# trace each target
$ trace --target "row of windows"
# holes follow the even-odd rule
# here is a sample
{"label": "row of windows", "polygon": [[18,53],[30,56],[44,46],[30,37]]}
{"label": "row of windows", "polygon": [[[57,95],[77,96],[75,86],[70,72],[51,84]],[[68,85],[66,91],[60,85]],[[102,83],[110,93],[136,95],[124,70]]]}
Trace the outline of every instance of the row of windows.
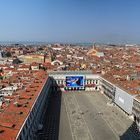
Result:
{"label": "row of windows", "polygon": [[133,114],[135,114],[135,115],[140,117],[140,109],[136,108],[133,107]]}
{"label": "row of windows", "polygon": [[45,84],[45,85],[42,90],[32,110],[31,111],[31,112],[23,128],[22,129],[22,130],[19,137],[18,136],[18,140],[29,139],[29,137],[31,138],[34,134],[35,136],[35,133],[37,126],[40,122],[42,115],[44,108],[47,104],[47,99],[49,95],[48,95],[51,91],[50,92],[51,88],[49,88],[51,84],[51,79],[48,78],[48,79]]}
{"label": "row of windows", "polygon": [[114,91],[115,88],[113,87],[111,87],[105,84],[102,84],[102,87],[105,89],[107,89],[111,91]]}
{"label": "row of windows", "polygon": [[139,117],[140,117],[140,103],[135,100],[134,99],[133,106],[133,114],[134,114]]}
{"label": "row of windows", "polygon": [[[85,80],[85,84],[98,84],[98,80]],[[58,85],[61,84],[65,84],[67,82],[64,80],[56,80],[56,81]]]}
{"label": "row of windows", "polygon": [[98,84],[98,80],[86,80],[85,83],[88,84]]}
{"label": "row of windows", "polygon": [[109,87],[105,85],[102,85],[103,90],[109,93],[110,93],[115,96],[115,89]]}
{"label": "row of windows", "polygon": [[140,108],[140,103],[135,100],[134,99],[133,106],[139,108]]}
{"label": "row of windows", "polygon": [[140,113],[140,108],[133,105],[133,109],[139,111]]}
{"label": "row of windows", "polygon": [[105,93],[109,98],[113,99],[114,98],[114,94],[113,96],[110,92],[104,91],[104,95]]}
{"label": "row of windows", "polygon": [[102,85],[103,85],[111,89],[112,91],[114,89],[113,85],[110,84],[104,80],[101,81]]}

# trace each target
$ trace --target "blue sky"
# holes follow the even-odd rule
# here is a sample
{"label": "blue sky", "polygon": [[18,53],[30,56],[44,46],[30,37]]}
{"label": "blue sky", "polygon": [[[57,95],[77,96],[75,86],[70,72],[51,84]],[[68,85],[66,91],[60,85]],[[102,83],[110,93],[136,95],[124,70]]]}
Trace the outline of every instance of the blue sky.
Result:
{"label": "blue sky", "polygon": [[113,43],[140,43],[140,0],[0,0],[0,41],[32,41],[55,42],[90,42]]}

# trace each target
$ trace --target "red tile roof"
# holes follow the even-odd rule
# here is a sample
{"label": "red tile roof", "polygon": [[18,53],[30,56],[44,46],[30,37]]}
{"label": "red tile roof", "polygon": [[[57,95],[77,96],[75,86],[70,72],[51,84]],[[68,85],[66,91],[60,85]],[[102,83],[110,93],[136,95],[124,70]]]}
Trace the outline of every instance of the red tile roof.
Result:
{"label": "red tile roof", "polygon": [[[33,72],[31,76],[32,77],[36,80],[30,81],[30,85],[28,85],[27,90],[20,90],[22,91],[19,96],[15,96],[15,97],[13,100],[5,110],[1,113],[0,114],[0,140],[14,140],[16,137],[19,131],[27,116],[33,104],[41,90],[43,85],[47,79],[47,75],[45,71],[41,71],[37,72]],[[35,83],[35,81],[38,81],[38,83]]]}

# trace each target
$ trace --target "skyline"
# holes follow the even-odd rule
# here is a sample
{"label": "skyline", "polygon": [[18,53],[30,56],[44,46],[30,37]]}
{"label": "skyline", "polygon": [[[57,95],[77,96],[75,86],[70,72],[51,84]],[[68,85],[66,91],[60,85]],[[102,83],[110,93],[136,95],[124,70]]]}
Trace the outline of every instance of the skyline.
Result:
{"label": "skyline", "polygon": [[4,0],[0,2],[0,16],[1,20],[0,25],[1,31],[0,38],[0,42],[45,42],[82,43],[89,43],[93,42],[106,43],[122,43],[139,44],[140,42],[139,36],[140,34],[139,26],[140,22],[140,1],[136,0],[127,0],[127,2],[119,0],[110,0],[106,1],[100,0],[58,0],[60,1],[54,0],[21,0],[20,2],[17,0],[9,1],[11,0]]}

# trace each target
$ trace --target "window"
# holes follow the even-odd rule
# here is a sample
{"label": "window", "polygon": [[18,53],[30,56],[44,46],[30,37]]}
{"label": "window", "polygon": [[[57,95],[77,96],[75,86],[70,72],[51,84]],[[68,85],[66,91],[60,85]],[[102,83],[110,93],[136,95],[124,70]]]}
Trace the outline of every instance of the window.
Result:
{"label": "window", "polygon": [[20,136],[19,135],[18,140],[23,140],[21,133]]}
{"label": "window", "polygon": [[98,80],[96,80],[96,84],[98,84]]}

